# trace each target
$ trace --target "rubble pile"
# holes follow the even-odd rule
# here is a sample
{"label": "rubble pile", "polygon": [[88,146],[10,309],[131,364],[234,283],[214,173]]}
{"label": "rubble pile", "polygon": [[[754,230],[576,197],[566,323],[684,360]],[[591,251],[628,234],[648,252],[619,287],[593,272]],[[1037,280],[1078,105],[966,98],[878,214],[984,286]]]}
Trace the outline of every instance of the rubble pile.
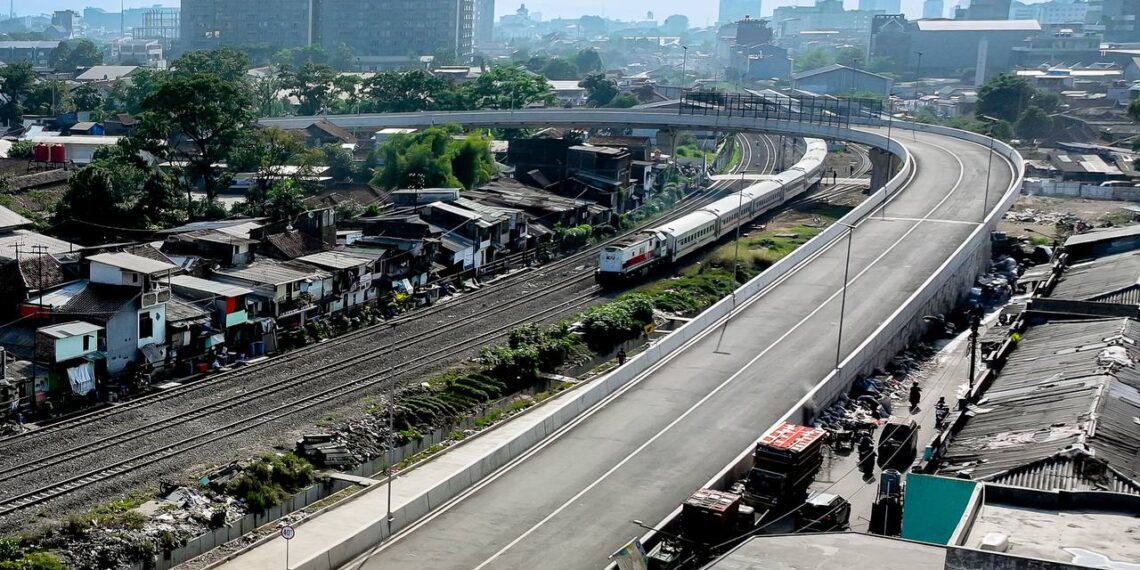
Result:
{"label": "rubble pile", "polygon": [[1051,224],[1057,226],[1066,226],[1073,227],[1082,222],[1079,217],[1071,213],[1065,212],[1051,212],[1029,208],[1018,210],[1011,210],[1005,213],[1004,220],[1013,222],[1046,225]]}
{"label": "rubble pile", "polygon": [[139,561],[149,559],[158,553],[177,548],[211,530],[240,520],[247,512],[241,502],[224,495],[212,496],[188,487],[177,487],[160,498],[128,512],[108,519],[98,516],[79,515],[73,518],[61,529],[44,538],[39,545],[62,554],[71,570],[114,570],[133,568]]}
{"label": "rubble pile", "polygon": [[874,374],[856,380],[849,393],[841,395],[832,405],[821,412],[813,423],[813,427],[824,429],[830,433],[829,441],[836,442],[851,439],[845,436],[873,428],[890,417],[897,402],[905,402],[911,384],[923,378],[933,365],[930,358],[938,351],[927,343],[919,343],[894,357],[888,365],[886,371],[876,370]]}

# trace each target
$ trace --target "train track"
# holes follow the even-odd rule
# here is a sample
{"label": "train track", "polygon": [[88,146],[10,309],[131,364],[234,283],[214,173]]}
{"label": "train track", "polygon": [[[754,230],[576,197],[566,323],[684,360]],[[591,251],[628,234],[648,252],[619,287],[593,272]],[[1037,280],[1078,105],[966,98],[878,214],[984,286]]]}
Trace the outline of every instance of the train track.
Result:
{"label": "train track", "polygon": [[[458,322],[379,346],[345,361],[335,362],[289,376],[207,405],[178,413],[133,428],[123,429],[110,436],[76,445],[61,451],[40,456],[19,465],[0,469],[0,475],[12,489],[12,482],[31,475],[43,480],[46,473],[78,473],[27,491],[0,498],[0,518],[223,440],[387,382],[396,383],[396,374],[407,374],[445,361],[459,352],[479,346],[505,336],[510,329],[521,324],[559,317],[590,304],[597,299],[600,289],[595,286],[573,297],[495,328],[432,351],[400,364],[392,363],[377,370],[271,408],[262,409],[219,427],[205,429],[174,442],[166,442],[123,459],[113,451],[148,436],[195,422],[209,424],[208,419],[255,405],[260,400],[289,389],[303,388],[307,384],[385,357],[462,326],[477,318],[547,297],[579,285],[593,276],[589,273],[571,276],[555,286],[543,289],[536,295],[520,296],[506,303],[487,308]],[[250,369],[241,374],[217,375],[208,380],[75,418],[69,421],[1,440],[2,444],[80,427],[135,408],[185,396],[187,392],[198,390],[267,370],[263,367]],[[337,339],[332,343],[338,346],[347,341],[393,329],[406,320],[424,318],[424,311]],[[683,215],[713,200],[728,184],[716,184],[705,194],[672,211],[666,218]],[[592,255],[605,243],[547,266],[547,271],[559,264],[565,266]],[[745,149],[739,169],[750,167],[753,155],[749,142],[742,137]],[[312,351],[297,351],[303,353],[273,361],[278,365],[314,355]],[[111,463],[91,468],[97,455],[116,459]],[[765,160],[764,169],[775,162],[770,153]],[[456,306],[450,303],[441,306],[444,310]],[[663,218],[648,223],[662,223]]]}
{"label": "train track", "polygon": [[[449,302],[442,303],[404,315],[398,318],[337,337],[331,341],[309,346],[274,358],[264,363],[233,371],[215,374],[201,381],[190,383],[85,414],[60,422],[0,439],[0,452],[16,443],[91,424],[146,406],[185,397],[189,393],[239,382],[245,378],[264,376],[268,367],[277,367],[294,363],[308,363],[320,359],[323,352],[342,360],[369,360],[392,349],[391,344],[379,346],[357,354],[344,355],[344,346],[367,344],[355,341],[378,339],[384,333],[409,322],[452,310],[462,305],[476,302],[485,297],[501,292],[505,287],[550,274],[594,258],[604,246],[627,235],[686,214],[713,201],[720,190],[728,187],[729,183],[716,183],[696,198],[683,203],[662,217],[647,221],[616,237],[565,257],[533,271],[522,271],[502,277],[478,291],[462,295]],[[593,277],[587,273],[569,278],[553,288],[546,288],[542,296],[559,291]],[[750,165],[753,152],[746,137],[738,136],[744,147],[741,164],[746,168]],[[505,307],[500,305],[463,318],[477,318],[502,311]],[[765,158],[764,171],[775,166],[774,152],[767,152]],[[772,144],[768,137],[760,137],[767,147]],[[313,370],[305,370],[299,374],[313,374]],[[437,329],[432,332],[436,334],[444,331]]]}

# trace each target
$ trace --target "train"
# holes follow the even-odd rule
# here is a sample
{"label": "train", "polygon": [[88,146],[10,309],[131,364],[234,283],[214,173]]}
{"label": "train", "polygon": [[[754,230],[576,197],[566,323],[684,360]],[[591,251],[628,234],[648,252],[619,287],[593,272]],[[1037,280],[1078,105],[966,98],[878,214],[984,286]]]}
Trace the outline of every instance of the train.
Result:
{"label": "train", "polygon": [[823,164],[827,154],[827,146],[824,140],[807,138],[805,142],[806,150],[800,161],[787,170],[735,193],[730,194],[686,215],[656,227],[627,236],[606,247],[600,252],[595,278],[599,284],[610,285],[640,278],[659,267],[671,265],[753,221],[758,217],[798,196],[819,183],[823,175]]}

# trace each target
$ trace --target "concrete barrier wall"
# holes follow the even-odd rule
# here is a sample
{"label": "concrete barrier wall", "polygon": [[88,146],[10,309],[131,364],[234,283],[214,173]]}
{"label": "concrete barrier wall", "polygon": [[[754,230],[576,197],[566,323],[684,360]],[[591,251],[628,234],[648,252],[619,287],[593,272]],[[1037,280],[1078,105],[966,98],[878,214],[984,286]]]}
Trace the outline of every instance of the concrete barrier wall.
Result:
{"label": "concrete barrier wall", "polygon": [[[577,391],[572,399],[562,403],[555,409],[538,408],[527,413],[544,413],[548,416],[532,428],[484,457],[462,468],[424,495],[393,512],[392,532],[398,532],[454,498],[474,484],[528,451],[535,445],[569,424],[582,413],[643,374],[662,363],[684,345],[710,330],[733,310],[733,299],[725,298],[630,360],[623,366]],[[833,225],[737,290],[737,306],[749,300],[842,236],[847,229],[841,225]],[[300,562],[293,567],[297,570],[332,570],[348,563],[388,537],[387,521],[377,520],[339,543],[330,546],[328,551]],[[882,188],[845,216],[842,221],[853,224],[874,210],[906,182],[913,168],[913,159],[902,144],[872,133],[860,133],[859,138],[867,144],[886,147],[903,159],[903,166],[898,174]]]}
{"label": "concrete barrier wall", "polygon": [[[882,365],[925,331],[921,316],[937,309],[944,310],[953,306],[987,265],[989,258],[989,236],[1006,211],[1018,198],[1023,179],[1024,160],[1012,147],[999,142],[994,145],[994,151],[1006,159],[1014,170],[1014,179],[995,207],[968,238],[916,292],[841,363],[840,367],[822,380],[775,424],[757,433],[758,437],[785,421],[808,423],[816,412],[825,408],[840,394],[848,390],[856,377]],[[722,489],[741,478],[751,469],[753,446],[749,446],[707,483],[704,487]],[[896,122],[895,129],[904,132],[911,129],[948,136],[989,146],[989,138],[977,134],[938,126]],[[679,508],[654,527],[661,528],[669,524],[680,512]],[[653,538],[650,532],[642,540]]]}

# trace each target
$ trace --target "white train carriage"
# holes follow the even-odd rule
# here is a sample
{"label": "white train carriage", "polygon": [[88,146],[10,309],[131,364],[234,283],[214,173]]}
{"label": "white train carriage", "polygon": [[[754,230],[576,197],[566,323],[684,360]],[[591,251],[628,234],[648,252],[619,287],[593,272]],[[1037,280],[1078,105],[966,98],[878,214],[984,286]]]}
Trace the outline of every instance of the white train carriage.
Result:
{"label": "white train carriage", "polygon": [[716,215],[707,211],[699,210],[653,230],[664,235],[666,239],[665,246],[668,252],[668,262],[674,262],[696,251],[713,242],[718,238],[717,231],[718,219]]}
{"label": "white train carriage", "polygon": [[621,276],[644,275],[654,266],[666,260],[665,249],[666,238],[662,234],[652,231],[645,231],[622,239],[604,248],[600,254],[598,268],[596,273],[599,277],[606,276]]}

